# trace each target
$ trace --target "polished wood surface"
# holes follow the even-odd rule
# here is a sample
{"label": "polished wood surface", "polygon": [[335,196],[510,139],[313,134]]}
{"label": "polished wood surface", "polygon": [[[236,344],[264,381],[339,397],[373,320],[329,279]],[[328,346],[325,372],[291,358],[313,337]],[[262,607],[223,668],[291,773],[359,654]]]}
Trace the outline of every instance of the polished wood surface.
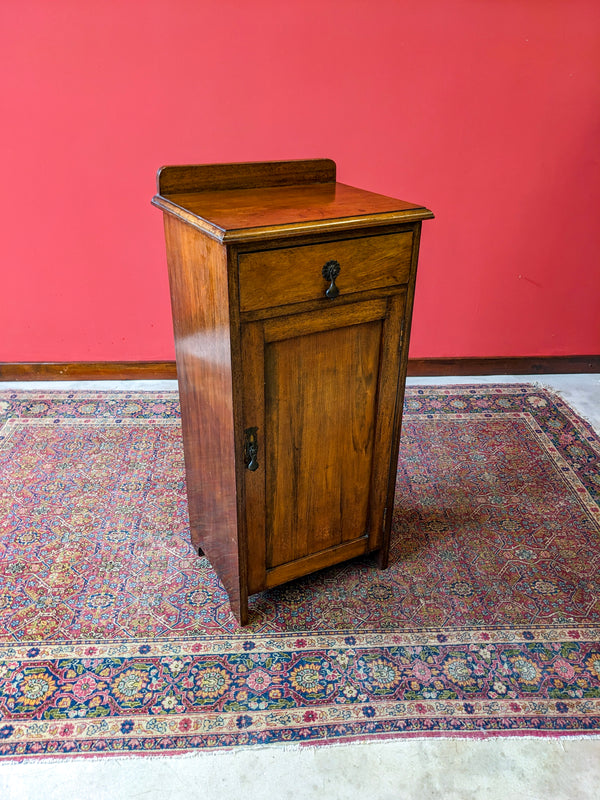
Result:
{"label": "polished wood surface", "polygon": [[432,213],[426,207],[335,182],[335,163],[327,159],[301,161],[212,165],[166,166],[158,174],[158,193],[152,200],[153,204],[219,241],[236,242],[273,240],[316,232],[343,231],[432,218]]}
{"label": "polished wood surface", "polygon": [[[374,316],[366,307],[363,322],[322,330],[318,313],[312,315],[312,333],[303,325],[295,329],[291,326],[287,337],[269,341],[269,323],[265,323],[265,438],[268,444],[266,528],[266,568],[270,569],[369,534],[369,488],[373,455],[378,377],[383,314]],[[279,531],[286,531],[285,538],[278,535]]]}
{"label": "polished wood surface", "polygon": [[212,222],[224,231],[316,221],[420,209],[417,205],[359,189],[339,183],[327,183],[296,186],[258,188],[185,194],[174,193],[167,195],[167,199],[201,217]]}
{"label": "polished wood surface", "polygon": [[433,215],[423,207],[335,183],[332,161],[228,166],[212,170],[198,167],[162,169],[158,180],[162,194],[152,201],[164,212],[181,402],[192,541],[206,552],[229,594],[233,611],[243,625],[248,618],[247,596],[366,552],[378,552],[381,567],[387,563],[404,386],[421,222]]}
{"label": "polished wood surface", "polygon": [[206,191],[215,191],[306,184],[329,183],[336,181],[336,163],[329,159],[310,159],[273,162],[247,162],[243,163],[166,166],[159,170],[157,176],[157,185],[158,193],[164,196],[174,193],[186,193]]}
{"label": "polished wood surface", "polygon": [[[385,505],[381,546],[378,552],[378,564],[381,569],[386,568],[389,560],[390,542],[397,473],[398,459],[403,410],[412,315],[420,241],[421,225],[416,228],[414,236],[410,278],[406,288],[405,312],[399,326],[394,326],[390,334],[391,342],[384,352],[384,358],[388,361],[382,364],[381,370],[390,382],[397,376],[394,390],[395,396],[394,403],[386,409],[389,416],[383,416],[383,429],[391,456],[388,465],[387,479],[381,479],[378,485],[382,492],[381,503]],[[398,305],[401,301],[399,297],[394,297],[389,301]],[[394,374],[394,368],[397,364],[398,371]]]}
{"label": "polished wood surface", "polygon": [[359,539],[355,539],[309,555],[304,558],[283,564],[268,571],[266,575],[265,588],[272,588],[317,571],[365,554],[368,549],[368,539],[366,535]]}
{"label": "polished wood surface", "polygon": [[319,299],[328,305],[329,299],[324,295],[330,283],[323,277],[322,267],[332,259],[339,263],[340,271],[335,282],[342,296],[377,288],[383,288],[406,283],[409,275],[413,235],[411,230],[401,233],[372,236],[257,252],[241,253],[238,257],[241,311],[246,312],[268,307]]}
{"label": "polished wood surface", "polygon": [[252,593],[357,555],[382,548],[386,538],[388,487],[390,479],[395,486],[395,473],[390,477],[390,442],[397,441],[401,414],[397,412],[401,366],[407,355],[402,331],[408,309],[406,286],[397,287],[386,297],[257,321],[243,326],[242,362],[253,366],[244,391],[244,424],[258,427],[264,470],[244,473],[248,552],[261,554],[259,558],[248,557],[248,589]]}
{"label": "polished wood surface", "polygon": [[232,364],[226,249],[173,217],[166,214],[164,218],[174,328],[186,471],[186,481],[192,543],[204,552],[218,573],[228,593],[233,611],[243,624],[247,613],[247,593],[240,566],[237,519]]}
{"label": "polished wood surface", "polygon": [[431,212],[424,207],[339,183],[316,184],[188,193],[174,193],[154,197],[154,204],[196,226],[215,238],[225,241],[249,241],[263,238],[267,231],[271,237],[344,229],[361,228],[395,222],[413,221],[432,218]]}
{"label": "polished wood surface", "polygon": [[593,374],[600,373],[600,353],[591,355],[502,357],[481,358],[477,357],[410,359],[408,365],[408,375],[416,377],[515,375],[572,374]]}
{"label": "polished wood surface", "polygon": [[176,379],[176,363],[172,361],[138,361],[134,362],[24,362],[0,363],[0,381],[53,381],[76,380],[80,381],[97,380],[157,380]]}

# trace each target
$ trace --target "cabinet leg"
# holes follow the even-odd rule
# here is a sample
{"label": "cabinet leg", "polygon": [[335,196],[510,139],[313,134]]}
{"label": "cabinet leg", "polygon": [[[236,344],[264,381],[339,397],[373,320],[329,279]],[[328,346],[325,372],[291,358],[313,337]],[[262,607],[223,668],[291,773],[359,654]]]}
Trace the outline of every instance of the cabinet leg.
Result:
{"label": "cabinet leg", "polygon": [[242,628],[248,624],[249,615],[247,598],[241,598],[237,600],[230,597],[230,605],[233,613]]}
{"label": "cabinet leg", "polygon": [[384,570],[388,568],[389,562],[389,548],[383,547],[378,551],[378,567],[380,570]]}

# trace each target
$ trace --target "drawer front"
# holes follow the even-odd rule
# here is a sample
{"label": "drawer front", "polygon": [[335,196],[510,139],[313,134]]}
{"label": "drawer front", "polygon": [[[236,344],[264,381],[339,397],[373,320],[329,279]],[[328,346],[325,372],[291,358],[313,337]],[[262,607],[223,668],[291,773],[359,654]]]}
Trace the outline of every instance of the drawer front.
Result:
{"label": "drawer front", "polygon": [[[332,300],[325,295],[332,282],[323,276],[323,268],[330,262],[337,262],[340,271],[334,281],[340,297],[353,293],[405,284],[409,279],[413,237],[412,231],[264,251],[238,254],[240,307],[244,312],[324,298],[328,303]],[[335,289],[330,294],[336,295]]]}

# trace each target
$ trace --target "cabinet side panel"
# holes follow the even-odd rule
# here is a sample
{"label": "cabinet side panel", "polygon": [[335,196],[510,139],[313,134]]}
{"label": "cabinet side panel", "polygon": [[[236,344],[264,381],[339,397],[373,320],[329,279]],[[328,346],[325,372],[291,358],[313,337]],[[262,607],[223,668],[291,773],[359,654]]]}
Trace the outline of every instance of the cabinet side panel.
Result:
{"label": "cabinet side panel", "polygon": [[168,260],[186,469],[186,478],[192,543],[203,549],[227,590],[234,613],[240,618],[240,607],[245,608],[246,598],[241,596],[237,525],[231,354],[226,253],[226,248],[166,213],[164,220]]}
{"label": "cabinet side panel", "polygon": [[[372,548],[378,548],[383,544],[389,548],[389,539],[384,538],[383,531],[384,515],[387,502],[390,463],[398,460],[398,449],[394,437],[394,424],[399,388],[399,375],[401,370],[402,340],[402,319],[404,312],[406,297],[405,292],[400,292],[388,298],[388,309],[383,327],[379,385],[378,390],[378,406],[375,439],[375,454],[372,477],[372,489],[371,528],[374,533],[370,543]],[[392,510],[391,505],[386,512],[391,519]],[[392,480],[396,481],[394,472]]]}
{"label": "cabinet side panel", "polygon": [[404,399],[413,308],[416,280],[421,228],[421,222],[414,224],[413,249],[411,259],[411,272],[407,289],[406,300],[404,308],[403,335],[400,345],[400,354],[399,371],[391,441],[391,457],[389,466],[386,508],[388,508],[382,540],[382,546],[379,552],[379,568],[386,568],[389,560],[390,540],[397,473]]}

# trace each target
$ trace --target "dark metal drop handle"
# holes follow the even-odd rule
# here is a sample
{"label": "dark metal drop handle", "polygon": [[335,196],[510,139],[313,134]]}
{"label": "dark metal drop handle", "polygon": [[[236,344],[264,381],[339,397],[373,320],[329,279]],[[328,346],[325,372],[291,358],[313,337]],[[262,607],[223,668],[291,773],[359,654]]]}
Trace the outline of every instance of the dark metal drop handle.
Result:
{"label": "dark metal drop handle", "polygon": [[339,263],[334,260],[330,260],[322,267],[322,275],[325,280],[331,282],[324,295],[330,299],[335,299],[339,294],[339,289],[334,282],[340,273],[341,268]]}
{"label": "dark metal drop handle", "polygon": [[258,454],[258,450],[257,427],[252,427],[244,430],[244,459],[247,469],[251,471],[256,471],[259,466],[257,458]]}

